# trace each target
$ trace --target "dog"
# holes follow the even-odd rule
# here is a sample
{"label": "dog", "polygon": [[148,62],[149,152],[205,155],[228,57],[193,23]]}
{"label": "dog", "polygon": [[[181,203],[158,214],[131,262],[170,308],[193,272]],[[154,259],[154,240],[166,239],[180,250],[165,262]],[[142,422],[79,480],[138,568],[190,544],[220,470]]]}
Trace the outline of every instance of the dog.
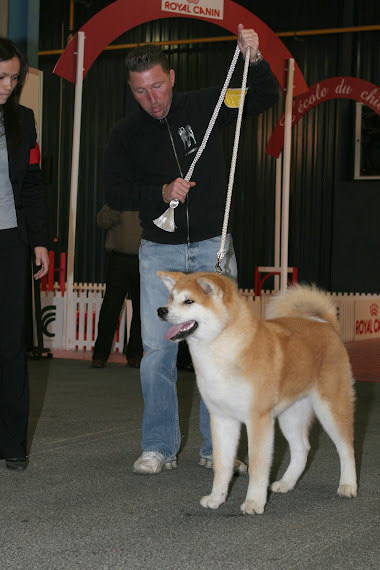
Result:
{"label": "dog", "polygon": [[289,465],[281,479],[271,485],[272,492],[285,493],[293,489],[305,468],[309,449],[308,433],[312,418],[315,414],[337,448],[341,469],[338,495],[351,498],[357,495],[356,471],[353,444],[353,419],[354,397],[352,372],[347,352],[340,338],[335,306],[328,295],[314,286],[304,285],[294,286],[274,297],[269,304],[265,320],[258,319],[238,291],[236,284],[226,276],[210,273],[185,274],[178,272],[159,271],[158,274],[170,292],[168,305],[158,308],[158,316],[171,325],[164,338],[174,341],[187,340],[192,358],[200,393],[209,411],[212,437],[214,478],[211,494],[203,497],[200,502],[203,507],[216,509],[226,501],[242,425],[246,425],[248,440],[249,480],[247,495],[241,507],[242,513],[263,514],[266,503],[274,441],[274,423],[276,418],[289,445],[291,457]]}

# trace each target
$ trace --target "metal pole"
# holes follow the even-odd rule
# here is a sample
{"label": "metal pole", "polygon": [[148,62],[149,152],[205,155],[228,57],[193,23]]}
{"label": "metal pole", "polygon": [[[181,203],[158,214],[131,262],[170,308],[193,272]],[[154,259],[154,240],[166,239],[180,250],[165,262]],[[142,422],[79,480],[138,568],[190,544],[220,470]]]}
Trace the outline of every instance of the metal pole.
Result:
{"label": "metal pole", "polygon": [[[280,266],[280,258],[281,224],[281,198],[282,176],[282,153],[279,158],[276,159],[276,186],[275,209],[275,226],[274,247],[275,245],[274,254],[274,266],[276,272]],[[277,291],[279,290],[279,276],[275,274],[274,279],[274,290]]]}
{"label": "metal pole", "polygon": [[292,57],[288,62],[287,85],[285,107],[284,147],[283,156],[283,188],[282,199],[281,248],[281,292],[287,288],[288,264],[288,248],[289,226],[289,195],[290,173],[291,144],[292,110],[293,90],[294,60]]}
{"label": "metal pole", "polygon": [[65,334],[65,349],[71,349],[75,347],[76,331],[76,301],[73,292],[74,262],[75,252],[76,217],[77,211],[78,176],[79,168],[80,135],[81,125],[82,96],[83,76],[84,47],[85,37],[84,32],[78,32],[77,57],[76,80],[75,95],[72,156],[70,196],[69,232],[68,237],[67,270],[66,305]]}

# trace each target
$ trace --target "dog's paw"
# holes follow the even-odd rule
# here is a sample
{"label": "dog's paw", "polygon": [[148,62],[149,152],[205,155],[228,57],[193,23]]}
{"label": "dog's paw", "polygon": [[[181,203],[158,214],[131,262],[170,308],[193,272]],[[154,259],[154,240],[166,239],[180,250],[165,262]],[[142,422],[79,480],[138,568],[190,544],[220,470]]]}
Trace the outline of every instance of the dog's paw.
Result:
{"label": "dog's paw", "polygon": [[240,509],[243,513],[250,514],[262,514],[264,511],[265,504],[259,504],[258,502],[251,500],[247,500],[241,505]]}
{"label": "dog's paw", "polygon": [[200,504],[204,507],[207,508],[216,509],[222,504],[226,501],[226,497],[216,497],[212,495],[207,495],[209,496],[205,496],[200,500]]}
{"label": "dog's paw", "polygon": [[276,493],[286,493],[294,488],[287,483],[281,480],[278,481],[274,482],[271,486],[271,490]]}
{"label": "dog's paw", "polygon": [[357,485],[355,484],[344,484],[340,485],[337,491],[338,495],[342,497],[351,498],[356,497],[357,495]]}

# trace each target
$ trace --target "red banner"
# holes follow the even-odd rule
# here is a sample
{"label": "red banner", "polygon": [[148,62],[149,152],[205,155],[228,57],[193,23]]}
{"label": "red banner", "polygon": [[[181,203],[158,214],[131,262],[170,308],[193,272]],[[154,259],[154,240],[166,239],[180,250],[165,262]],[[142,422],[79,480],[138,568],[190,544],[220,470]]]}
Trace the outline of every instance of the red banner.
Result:
{"label": "red banner", "polygon": [[[342,98],[351,99],[360,102],[374,110],[380,116],[380,87],[364,80],[349,76],[341,76],[327,79],[319,82],[311,86],[308,91],[296,97],[293,101],[292,126],[294,126],[300,119],[304,115],[312,108],[327,100]],[[278,158],[282,150],[284,143],[285,112],[279,120],[271,136],[266,149],[266,153]]]}
{"label": "red banner", "polygon": [[36,142],[35,148],[31,149],[30,148],[29,164],[39,164],[40,162],[40,150],[38,142]]}

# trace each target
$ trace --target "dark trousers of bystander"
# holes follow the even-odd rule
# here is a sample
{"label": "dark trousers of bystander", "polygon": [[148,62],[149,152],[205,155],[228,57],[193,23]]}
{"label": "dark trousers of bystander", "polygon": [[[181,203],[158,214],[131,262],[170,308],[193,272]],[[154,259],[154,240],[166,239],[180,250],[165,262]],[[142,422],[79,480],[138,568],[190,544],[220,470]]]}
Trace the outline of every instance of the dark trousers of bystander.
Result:
{"label": "dark trousers of bystander", "polygon": [[141,337],[140,308],[140,284],[138,255],[132,255],[111,251],[107,255],[106,282],[106,290],[99,316],[98,331],[92,359],[106,361],[109,357],[115,332],[117,328],[119,317],[124,300],[127,294],[132,303],[133,312],[128,343],[125,350],[127,361],[136,357],[141,358],[143,353]]}
{"label": "dark trousers of bystander", "polygon": [[25,337],[25,311],[28,287],[28,283],[31,273],[29,247],[20,240],[18,228],[0,230],[0,389],[0,458],[21,458],[27,455],[27,431],[29,411],[29,387],[26,358]]}

